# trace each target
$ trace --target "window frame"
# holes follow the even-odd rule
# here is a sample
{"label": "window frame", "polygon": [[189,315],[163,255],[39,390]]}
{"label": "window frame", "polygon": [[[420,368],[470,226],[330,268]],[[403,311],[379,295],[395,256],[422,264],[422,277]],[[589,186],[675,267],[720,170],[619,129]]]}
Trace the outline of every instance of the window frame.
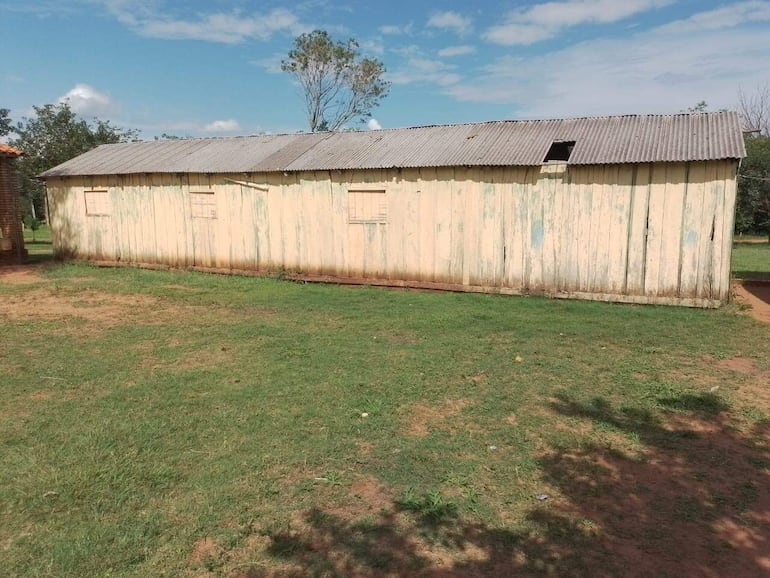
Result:
{"label": "window frame", "polygon": [[[190,213],[192,219],[218,220],[218,214],[216,202],[215,191],[211,190],[208,191],[197,190],[188,192],[190,200]],[[210,208],[210,214],[204,214],[206,208]],[[195,202],[196,200],[200,201],[204,199],[208,202]],[[196,212],[196,207],[199,210]]]}
{"label": "window frame", "polygon": [[[347,191],[347,223],[352,225],[365,224],[387,224],[389,215],[388,198],[386,189],[377,189],[349,188]],[[363,200],[363,195],[383,195],[377,204],[377,213],[363,214],[362,207],[356,200]]]}
{"label": "window frame", "polygon": [[[94,189],[90,190],[84,190],[84,208],[86,217],[98,217],[111,216],[112,212],[111,211],[112,207],[108,189]],[[93,195],[99,195],[102,197],[97,200]],[[95,210],[98,208],[102,209],[99,211]],[[92,199],[89,203],[89,197]]]}

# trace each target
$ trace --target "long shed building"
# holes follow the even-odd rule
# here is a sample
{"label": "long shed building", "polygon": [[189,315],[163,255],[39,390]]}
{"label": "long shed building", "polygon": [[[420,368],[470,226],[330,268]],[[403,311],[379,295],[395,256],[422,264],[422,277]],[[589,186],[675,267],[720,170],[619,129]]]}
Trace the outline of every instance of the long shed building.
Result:
{"label": "long shed building", "polygon": [[311,279],[519,294],[524,293],[625,302],[715,306],[728,300],[737,168],[745,152],[739,118],[734,112],[583,118],[559,120],[507,121],[390,130],[177,140],[103,145],[44,173],[55,251],[62,256],[95,261],[239,272],[283,272]]}

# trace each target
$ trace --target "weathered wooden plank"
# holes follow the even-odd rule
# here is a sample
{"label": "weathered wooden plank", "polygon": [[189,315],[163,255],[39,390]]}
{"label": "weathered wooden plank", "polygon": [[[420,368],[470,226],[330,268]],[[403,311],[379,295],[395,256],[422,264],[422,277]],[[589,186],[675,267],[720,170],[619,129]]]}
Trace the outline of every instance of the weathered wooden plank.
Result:
{"label": "weathered wooden plank", "polygon": [[609,284],[611,233],[612,235],[613,182],[616,182],[618,166],[603,166],[594,168],[593,172],[594,176],[592,187],[593,198],[592,202],[595,209],[591,216],[592,222],[592,234],[591,245],[592,265],[590,286],[591,292],[604,293],[610,292]]}
{"label": "weathered wooden plank", "polygon": [[687,173],[686,194],[682,224],[679,279],[679,296],[686,298],[701,297],[698,286],[700,250],[701,245],[710,241],[701,238],[703,229],[705,198],[705,163],[699,162],[689,163],[689,169]]}
{"label": "weathered wooden plank", "polygon": [[724,190],[722,214],[723,218],[720,262],[718,272],[719,287],[718,300],[725,302],[729,301],[731,289],[730,285],[731,265],[736,197],[737,192],[736,167],[735,161],[724,161],[719,163],[718,176],[723,184]]}
{"label": "weathered wooden plank", "polygon": [[446,280],[451,280],[451,282],[462,283],[464,271],[466,266],[464,249],[465,245],[465,200],[462,185],[458,180],[459,176],[456,169],[449,169],[448,173],[449,199],[451,205],[450,238],[450,261]]}
{"label": "weathered wooden plank", "polygon": [[556,201],[560,191],[564,189],[567,170],[567,165],[556,165],[550,168],[554,169],[543,182],[542,197],[542,278],[541,283],[542,287],[556,287],[558,283],[557,262],[557,248],[559,244],[558,238],[563,234],[563,215],[558,210]]}
{"label": "weathered wooden plank", "polygon": [[634,166],[634,173],[630,205],[629,226],[627,236],[627,258],[625,286],[625,293],[632,295],[640,295],[644,293],[647,239],[647,223],[651,177],[651,167],[647,164]]}
{"label": "weathered wooden plank", "polygon": [[502,253],[502,243],[500,227],[500,213],[499,196],[495,184],[488,182],[477,182],[474,187],[473,197],[477,203],[479,229],[477,249],[478,253],[478,264],[477,275],[475,283],[482,285],[498,285],[498,269],[503,260]]}
{"label": "weathered wooden plank", "polygon": [[529,213],[531,209],[529,202],[529,191],[536,186],[540,175],[540,167],[526,167],[525,172],[525,180],[514,184],[514,228],[514,244],[518,256],[513,263],[516,269],[511,271],[517,278],[513,286],[528,290],[531,264],[530,259],[530,247],[531,237],[529,227]]}
{"label": "weathered wooden plank", "polygon": [[528,250],[525,257],[529,260],[527,286],[530,290],[539,291],[543,289],[543,244],[545,233],[544,227],[543,196],[547,194],[549,173],[549,167],[544,166],[541,170],[536,186],[529,188],[528,192],[527,221],[526,230],[528,234]]}
{"label": "weathered wooden plank", "polygon": [[450,280],[453,245],[452,240],[452,183],[454,176],[454,171],[449,168],[437,169],[436,184],[434,188],[435,199],[434,210],[434,225],[432,230],[434,238],[434,257],[432,279],[438,282]]}
{"label": "weathered wooden plank", "polygon": [[[346,199],[347,191],[343,183],[340,171],[331,171],[327,174],[329,178],[327,195],[329,211],[327,215],[329,232],[329,242],[326,248],[326,257],[324,267],[326,271],[338,271],[342,272],[346,270],[347,248],[347,210]],[[320,214],[318,218],[324,218]]]}
{"label": "weathered wooden plank", "polygon": [[[578,212],[576,216],[578,223],[578,254],[577,263],[578,273],[577,286],[579,290],[587,292],[591,290],[594,266],[595,268],[593,245],[597,236],[595,219],[594,194],[592,186],[596,167],[585,167],[582,176],[579,192],[577,196],[578,204]],[[601,207],[596,207],[597,212]]]}
{"label": "weathered wooden plank", "polygon": [[650,186],[647,225],[647,237],[644,291],[646,295],[659,295],[661,291],[661,260],[665,258],[662,254],[662,245],[665,207],[666,183],[666,165],[662,163],[653,164]]}
{"label": "weathered wooden plank", "polygon": [[659,291],[663,294],[670,296],[679,294],[680,251],[682,240],[682,227],[687,176],[687,165],[683,163],[668,163],[666,175],[667,181],[665,192],[665,207],[663,215],[659,281]]}
{"label": "weathered wooden plank", "polygon": [[420,280],[434,281],[435,259],[435,230],[436,224],[435,213],[437,190],[437,169],[430,167],[420,169],[419,219],[418,231],[419,239],[419,262],[418,267]]}

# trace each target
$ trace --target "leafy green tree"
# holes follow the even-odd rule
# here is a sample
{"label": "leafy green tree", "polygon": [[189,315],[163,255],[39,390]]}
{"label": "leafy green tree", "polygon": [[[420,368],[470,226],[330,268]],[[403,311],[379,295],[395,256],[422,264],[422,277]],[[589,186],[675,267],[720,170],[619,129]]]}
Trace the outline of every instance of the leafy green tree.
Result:
{"label": "leafy green tree", "polygon": [[44,213],[43,186],[36,178],[39,174],[102,144],[132,141],[137,139],[138,131],[113,126],[109,121],[94,119],[90,122],[78,117],[71,109],[67,103],[61,103],[34,107],[35,117],[25,118],[13,129],[17,136],[10,144],[26,154],[17,160],[17,167],[20,179],[20,194],[26,201],[25,211],[34,218]]}
{"label": "leafy green tree", "polygon": [[687,112],[694,113],[703,113],[708,112],[709,107],[707,102],[705,100],[698,102],[695,106],[687,108]]}
{"label": "leafy green tree", "polygon": [[371,116],[371,112],[389,92],[390,83],[383,78],[385,68],[382,62],[376,59],[361,57],[358,51],[359,44],[353,39],[334,42],[326,31],[317,30],[298,36],[294,42],[294,47],[280,65],[282,70],[293,75],[301,87],[305,101],[308,121],[311,132],[327,130],[334,131],[339,129],[350,120],[358,118],[363,121]]}
{"label": "leafy green tree", "polygon": [[24,218],[24,226],[31,230],[32,234],[32,243],[36,243],[36,230],[37,232],[42,224],[40,220],[29,215]]}
{"label": "leafy green tree", "polygon": [[746,138],[747,157],[742,161],[738,184],[738,196],[736,214],[736,230],[740,233],[762,233],[767,235],[770,243],[770,137],[760,136]]}
{"label": "leafy green tree", "polygon": [[13,127],[12,122],[9,116],[10,110],[4,108],[0,108],[0,137],[5,136],[13,132]]}
{"label": "leafy green tree", "polygon": [[749,93],[739,90],[737,107],[744,126],[747,156],[742,162],[739,177],[736,216],[736,232],[758,233],[767,234],[770,243],[770,83],[756,87],[754,91]]}

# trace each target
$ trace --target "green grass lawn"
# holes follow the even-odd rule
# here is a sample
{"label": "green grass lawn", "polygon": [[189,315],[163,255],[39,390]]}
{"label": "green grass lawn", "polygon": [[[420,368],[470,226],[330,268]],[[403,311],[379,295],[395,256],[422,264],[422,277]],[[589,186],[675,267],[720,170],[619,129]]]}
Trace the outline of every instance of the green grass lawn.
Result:
{"label": "green grass lawn", "polygon": [[24,239],[25,247],[28,252],[28,261],[32,263],[39,263],[52,260],[52,253],[51,230],[47,225],[41,225],[40,229],[34,232],[27,228],[24,229]]}
{"label": "green grass lawn", "polygon": [[53,265],[29,285],[0,281],[0,553],[5,576],[338,576],[622,575],[632,569],[651,575],[763,575],[769,526],[770,327],[751,320],[731,305],[719,311],[296,284],[279,280]]}
{"label": "green grass lawn", "polygon": [[742,279],[770,279],[770,243],[762,242],[764,243],[735,243],[732,256],[732,269],[734,277]]}

